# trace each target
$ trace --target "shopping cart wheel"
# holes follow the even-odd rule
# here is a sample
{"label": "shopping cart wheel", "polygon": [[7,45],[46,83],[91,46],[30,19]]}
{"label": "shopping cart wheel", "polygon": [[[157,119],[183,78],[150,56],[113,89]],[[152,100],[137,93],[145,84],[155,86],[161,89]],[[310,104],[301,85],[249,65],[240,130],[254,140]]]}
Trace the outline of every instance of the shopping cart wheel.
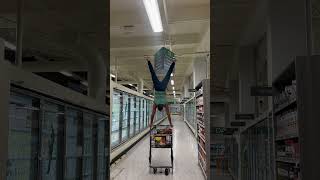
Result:
{"label": "shopping cart wheel", "polygon": [[153,173],[156,174],[157,172],[157,168],[153,168]]}
{"label": "shopping cart wheel", "polygon": [[170,171],[167,167],[165,170],[165,174],[167,177]]}

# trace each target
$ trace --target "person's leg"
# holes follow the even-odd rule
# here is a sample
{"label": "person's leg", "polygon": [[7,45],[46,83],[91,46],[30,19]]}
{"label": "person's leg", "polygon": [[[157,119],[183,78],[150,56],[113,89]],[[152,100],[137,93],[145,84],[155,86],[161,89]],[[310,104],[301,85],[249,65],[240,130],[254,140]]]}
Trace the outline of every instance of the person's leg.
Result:
{"label": "person's leg", "polygon": [[149,71],[150,71],[153,83],[153,84],[157,84],[160,83],[160,82],[157,77],[152,65],[150,61],[148,61],[148,63]]}
{"label": "person's leg", "polygon": [[149,126],[151,129],[153,125],[153,123],[154,118],[156,111],[157,107],[156,104],[153,104],[152,112],[151,116],[151,120]]}
{"label": "person's leg", "polygon": [[171,127],[173,127],[172,120],[171,121],[171,116],[169,106],[167,103],[165,106],[166,113]]}
{"label": "person's leg", "polygon": [[170,67],[168,71],[167,72],[167,73],[161,83],[164,89],[165,90],[170,80],[170,77],[173,71],[175,64],[175,62],[173,62]]}

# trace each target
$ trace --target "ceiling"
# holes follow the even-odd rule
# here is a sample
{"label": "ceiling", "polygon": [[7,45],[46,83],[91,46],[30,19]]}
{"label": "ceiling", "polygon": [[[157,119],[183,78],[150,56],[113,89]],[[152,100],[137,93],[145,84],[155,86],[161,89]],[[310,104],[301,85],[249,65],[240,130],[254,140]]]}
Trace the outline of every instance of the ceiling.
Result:
{"label": "ceiling", "polygon": [[[143,80],[145,85],[145,89],[152,89],[152,83],[149,71],[143,55],[153,56],[157,50],[166,45],[170,44],[168,40],[171,39],[171,46],[172,50],[177,56],[177,60],[174,77],[177,94],[181,93],[184,79],[192,73],[188,69],[196,56],[192,53],[196,52],[205,33],[208,30],[210,21],[210,7],[209,9],[210,0],[166,0],[168,23],[168,27],[166,24],[164,5],[163,0],[158,0],[164,28],[164,33],[154,33],[149,22],[142,0],[110,0],[110,7],[111,14],[110,23],[110,35],[111,73],[118,74],[118,78],[126,82],[133,84]],[[173,87],[168,87],[171,91]]]}
{"label": "ceiling", "polygon": [[[66,1],[58,0],[35,0],[31,1],[24,1],[23,16],[23,57],[34,56],[38,57],[36,62],[24,62],[22,67],[32,67],[34,71],[56,71],[60,68],[72,71],[76,69],[77,65],[84,60],[84,53],[78,49],[78,45],[94,49],[108,60],[108,54],[106,50],[108,43],[108,15],[107,8],[107,1],[98,1],[70,0]],[[17,6],[15,1],[6,0],[0,7],[0,36],[14,45],[16,45]],[[61,66],[56,68],[52,65],[59,61]]]}

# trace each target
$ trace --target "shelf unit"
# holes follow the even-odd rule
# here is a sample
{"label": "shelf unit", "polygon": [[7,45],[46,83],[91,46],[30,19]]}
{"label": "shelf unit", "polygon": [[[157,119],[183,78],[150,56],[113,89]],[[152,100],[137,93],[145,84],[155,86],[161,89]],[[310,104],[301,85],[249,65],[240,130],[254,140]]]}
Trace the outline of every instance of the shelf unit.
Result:
{"label": "shelf unit", "polygon": [[206,179],[210,179],[210,124],[210,87],[209,80],[207,79],[201,82],[197,85],[195,89],[197,90],[195,97],[196,113],[196,122],[198,149],[198,161]]}
{"label": "shelf unit", "polygon": [[300,179],[300,142],[299,129],[298,118],[297,95],[297,89],[296,76],[295,61],[287,67],[273,83],[273,88],[275,92],[273,99],[273,109],[274,131],[275,153],[275,168],[276,176],[278,180],[285,179]]}
{"label": "shelf unit", "polygon": [[188,126],[195,136],[197,136],[196,128],[197,120],[196,106],[195,101],[195,96],[192,97],[184,103],[184,108],[183,106],[184,112],[184,120]]}

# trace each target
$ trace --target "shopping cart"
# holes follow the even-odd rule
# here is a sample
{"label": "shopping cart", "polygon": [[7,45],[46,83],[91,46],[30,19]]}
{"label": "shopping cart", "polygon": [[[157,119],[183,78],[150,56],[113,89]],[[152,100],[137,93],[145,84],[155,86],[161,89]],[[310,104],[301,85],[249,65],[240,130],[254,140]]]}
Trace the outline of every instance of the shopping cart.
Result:
{"label": "shopping cart", "polygon": [[[153,169],[153,173],[155,174],[157,173],[157,169],[165,169],[165,175],[167,175],[171,172],[170,171],[171,168],[173,174],[173,144],[172,128],[168,125],[155,125],[150,132],[150,142],[149,161],[149,165],[150,169]],[[168,166],[163,165],[159,166],[156,166],[152,164],[152,149],[155,148],[170,148],[171,150],[171,165],[166,165]]]}

